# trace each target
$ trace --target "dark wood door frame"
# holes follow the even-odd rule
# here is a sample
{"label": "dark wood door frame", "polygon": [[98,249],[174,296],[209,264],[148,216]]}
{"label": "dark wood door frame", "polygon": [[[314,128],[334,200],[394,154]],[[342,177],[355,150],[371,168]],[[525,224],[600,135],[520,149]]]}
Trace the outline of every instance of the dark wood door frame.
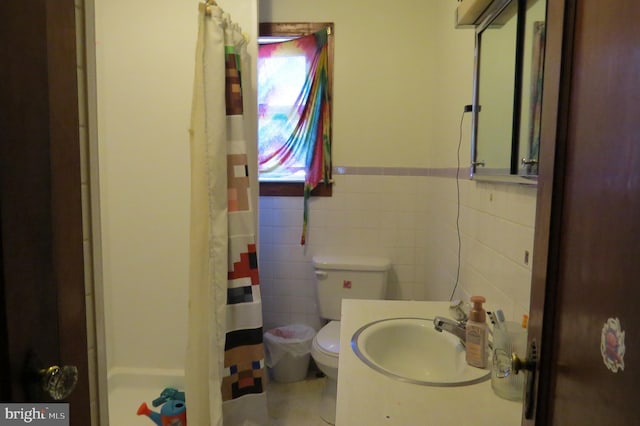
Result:
{"label": "dark wood door frame", "polygon": [[27,350],[33,350],[44,364],[74,364],[80,369],[80,380],[75,391],[67,401],[71,404],[71,425],[91,425],[90,415],[85,305],[79,134],[75,17],[74,0],[37,0],[27,3],[15,0],[0,1],[0,56],[3,62],[0,68],[0,125],[2,142],[0,149],[0,204],[2,256],[2,301],[0,311],[0,339],[4,339],[0,356],[0,390],[3,400],[22,401],[29,399],[20,380]]}
{"label": "dark wood door frame", "polygon": [[566,142],[569,100],[570,96],[570,74],[572,61],[575,5],[573,0],[549,0],[547,4],[546,39],[544,72],[540,159],[534,243],[534,256],[532,268],[532,283],[529,328],[529,342],[535,341],[538,348],[538,367],[535,373],[535,389],[534,418],[530,420],[525,419],[523,410],[523,425],[543,424],[548,415],[553,376],[554,325],[556,314],[556,292],[559,270],[559,248],[564,190],[564,170],[566,159]]}

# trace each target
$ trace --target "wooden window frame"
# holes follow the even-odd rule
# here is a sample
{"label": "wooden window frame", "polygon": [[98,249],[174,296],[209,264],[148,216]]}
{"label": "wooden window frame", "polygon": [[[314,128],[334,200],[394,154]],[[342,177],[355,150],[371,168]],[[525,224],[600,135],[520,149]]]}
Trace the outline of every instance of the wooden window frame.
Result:
{"label": "wooden window frame", "polygon": [[[329,27],[328,42],[329,89],[329,97],[331,103],[332,101],[334,47],[334,24],[325,22],[319,23],[308,23],[298,22],[284,23],[264,22],[259,24],[259,36],[272,36],[297,37],[310,34]],[[304,196],[304,183],[300,182],[259,182],[259,196]],[[311,192],[311,196],[332,196],[332,184],[321,183]]]}

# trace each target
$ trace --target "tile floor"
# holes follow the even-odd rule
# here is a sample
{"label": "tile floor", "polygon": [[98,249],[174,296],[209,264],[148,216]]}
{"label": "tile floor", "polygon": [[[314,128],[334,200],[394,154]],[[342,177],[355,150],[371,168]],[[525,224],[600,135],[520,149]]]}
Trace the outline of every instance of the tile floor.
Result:
{"label": "tile floor", "polygon": [[321,419],[318,413],[321,392],[325,379],[316,377],[312,370],[305,380],[299,382],[287,383],[280,383],[270,380],[267,390],[268,406],[269,412],[272,422],[270,426],[328,426],[328,424]]}
{"label": "tile floor", "polygon": [[[289,383],[280,383],[270,380],[267,389],[268,408],[271,422],[268,426],[329,426],[319,416],[318,411],[321,392],[325,379],[316,377],[316,373],[312,370],[304,381]],[[154,424],[146,416],[136,416],[136,411],[142,401],[149,401],[150,395],[156,395],[158,389],[162,388],[161,384],[146,385],[141,383],[123,387],[119,387],[110,393],[109,407],[110,425],[114,426],[150,426]]]}

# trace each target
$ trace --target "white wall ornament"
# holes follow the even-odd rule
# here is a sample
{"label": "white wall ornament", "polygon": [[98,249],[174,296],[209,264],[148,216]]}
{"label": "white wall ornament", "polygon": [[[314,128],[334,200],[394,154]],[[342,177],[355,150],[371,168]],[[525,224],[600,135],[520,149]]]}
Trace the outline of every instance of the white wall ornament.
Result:
{"label": "white wall ornament", "polygon": [[620,321],[618,318],[609,318],[602,328],[601,339],[601,352],[604,363],[607,368],[614,373],[619,371],[624,371],[624,365],[625,345],[624,341],[625,333],[622,329]]}

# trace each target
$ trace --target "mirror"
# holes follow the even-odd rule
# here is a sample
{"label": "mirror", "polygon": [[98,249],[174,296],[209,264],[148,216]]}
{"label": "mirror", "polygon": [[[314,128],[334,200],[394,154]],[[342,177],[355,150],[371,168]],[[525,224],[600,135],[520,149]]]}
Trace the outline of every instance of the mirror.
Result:
{"label": "mirror", "polygon": [[529,3],[529,7],[526,12],[523,36],[523,53],[521,111],[519,145],[519,163],[520,169],[519,174],[526,176],[538,176],[538,158],[540,139],[540,123],[545,39],[546,29],[545,21],[546,11],[546,0],[538,0]]}
{"label": "mirror", "polygon": [[546,0],[494,0],[482,17],[476,31],[476,44],[471,161],[471,174],[473,179],[535,184],[538,171],[538,152],[540,133],[540,115],[543,68]]}

